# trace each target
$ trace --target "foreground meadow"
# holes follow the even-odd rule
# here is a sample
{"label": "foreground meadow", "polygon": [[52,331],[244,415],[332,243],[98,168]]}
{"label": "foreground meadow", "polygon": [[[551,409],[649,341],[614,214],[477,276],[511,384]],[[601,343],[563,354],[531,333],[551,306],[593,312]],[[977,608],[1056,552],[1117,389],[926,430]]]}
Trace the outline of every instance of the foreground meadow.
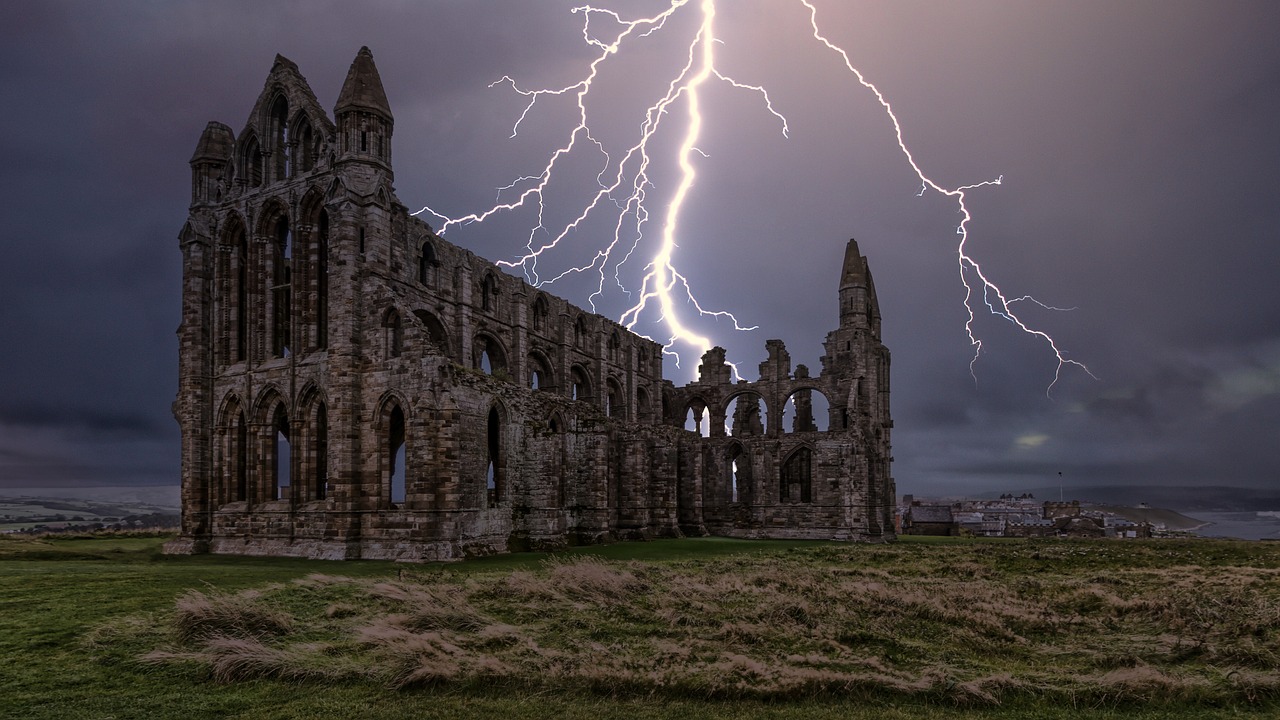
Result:
{"label": "foreground meadow", "polygon": [[160,556],[161,538],[26,540],[3,537],[0,551],[0,718],[136,718],[477,717],[1077,718],[1274,717],[1280,710],[1280,544],[1221,541],[959,541],[856,545],[695,539],[611,545],[553,555],[522,554],[441,566],[317,562],[286,559]]}

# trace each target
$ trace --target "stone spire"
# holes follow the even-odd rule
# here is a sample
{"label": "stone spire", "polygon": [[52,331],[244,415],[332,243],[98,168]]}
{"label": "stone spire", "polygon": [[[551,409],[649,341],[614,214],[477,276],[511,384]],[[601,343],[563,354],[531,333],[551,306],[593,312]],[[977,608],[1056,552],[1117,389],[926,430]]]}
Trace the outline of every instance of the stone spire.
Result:
{"label": "stone spire", "polygon": [[198,142],[197,147],[190,161],[193,164],[202,160],[222,163],[227,161],[231,156],[234,145],[234,136],[230,127],[220,122],[210,121],[203,132]]}
{"label": "stone spire", "polygon": [[865,259],[861,256],[855,239],[850,239],[846,248],[840,284],[841,289],[848,287],[866,286],[867,282],[866,276],[867,268]]}
{"label": "stone spire", "polygon": [[856,240],[850,239],[847,245],[842,270],[839,293],[840,299],[840,322],[842,327],[863,327],[871,329],[872,333],[878,337],[879,329],[879,309],[873,282],[867,261],[860,253]]}
{"label": "stone spire", "polygon": [[393,119],[387,98],[371,52],[367,46],[361,48],[352,63],[335,105],[335,115],[340,115],[346,111],[353,110],[370,111],[381,115],[389,121]]}

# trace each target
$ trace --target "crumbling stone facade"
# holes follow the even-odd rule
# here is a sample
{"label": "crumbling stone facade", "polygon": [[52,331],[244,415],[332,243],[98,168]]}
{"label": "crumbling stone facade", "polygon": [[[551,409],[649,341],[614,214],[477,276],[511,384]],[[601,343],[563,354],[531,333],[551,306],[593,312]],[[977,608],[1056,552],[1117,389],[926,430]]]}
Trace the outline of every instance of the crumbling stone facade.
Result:
{"label": "crumbling stone facade", "polygon": [[[893,536],[894,485],[890,475],[889,354],[880,341],[880,316],[870,273],[853,240],[847,247],[839,288],[840,327],[828,335],[820,374],[794,368],[781,341],[770,341],[758,381],[734,383],[720,347],[704,355],[698,381],[680,388],[663,379],[661,346],[501,271],[488,261],[441,239],[398,200],[392,187],[392,114],[371,54],[363,47],[352,64],[330,120],[294,63],[278,55],[262,92],[239,135],[222,123],[209,122],[193,155],[191,214],[180,235],[184,271],[176,417],[182,429],[182,533],[165,547],[168,552],[429,560],[609,540],[711,533],[747,537],[881,539]],[[814,398],[826,399],[826,412],[814,414]]]}

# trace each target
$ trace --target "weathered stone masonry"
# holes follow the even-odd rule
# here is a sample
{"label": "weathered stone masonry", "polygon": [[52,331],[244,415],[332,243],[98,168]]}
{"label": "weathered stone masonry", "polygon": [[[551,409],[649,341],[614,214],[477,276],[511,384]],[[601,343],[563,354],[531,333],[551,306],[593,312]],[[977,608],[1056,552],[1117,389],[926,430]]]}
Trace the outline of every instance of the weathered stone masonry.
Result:
{"label": "weathered stone masonry", "polygon": [[[402,205],[394,193],[391,148],[393,118],[370,51],[363,47],[352,64],[330,120],[295,65],[279,55],[240,135],[224,124],[209,122],[193,155],[191,216],[179,235],[184,267],[176,416],[182,430],[183,531],[166,551],[427,560],[607,540],[711,533],[738,537],[892,538],[893,481],[890,474],[889,353],[881,343],[878,304],[867,263],[850,240],[839,283],[840,327],[827,336],[820,374],[794,368],[781,341],[771,341],[757,381],[734,383],[719,347],[704,355],[698,381],[677,389],[662,377],[662,347],[605,318],[582,310],[441,239]],[[826,399],[826,412],[814,412],[815,399]]]}

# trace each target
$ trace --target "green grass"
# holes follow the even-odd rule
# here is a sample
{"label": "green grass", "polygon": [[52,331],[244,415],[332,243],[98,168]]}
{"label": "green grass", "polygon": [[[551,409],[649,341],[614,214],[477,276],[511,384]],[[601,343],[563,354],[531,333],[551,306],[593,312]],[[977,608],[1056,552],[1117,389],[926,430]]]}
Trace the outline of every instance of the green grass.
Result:
{"label": "green grass", "polygon": [[[1113,542],[910,540],[891,545],[761,542],[706,538],[577,548],[550,561],[539,553],[498,556],[448,566],[158,554],[164,538],[22,539],[0,536],[0,718],[125,718],[500,717],[1055,718],[1274,717],[1280,710],[1276,657],[1280,650],[1280,545],[1223,541]],[[282,662],[250,665],[236,682],[215,682],[208,623],[183,636],[182,623],[201,602],[284,617],[288,630],[261,624],[244,636]],[[815,667],[857,679],[872,659],[894,682],[933,677],[917,691],[859,682],[815,681],[805,674]],[[439,664],[441,642],[458,650]],[[963,684],[986,678],[976,694]],[[169,658],[139,661],[159,649]],[[440,668],[464,668],[447,678]]]}

